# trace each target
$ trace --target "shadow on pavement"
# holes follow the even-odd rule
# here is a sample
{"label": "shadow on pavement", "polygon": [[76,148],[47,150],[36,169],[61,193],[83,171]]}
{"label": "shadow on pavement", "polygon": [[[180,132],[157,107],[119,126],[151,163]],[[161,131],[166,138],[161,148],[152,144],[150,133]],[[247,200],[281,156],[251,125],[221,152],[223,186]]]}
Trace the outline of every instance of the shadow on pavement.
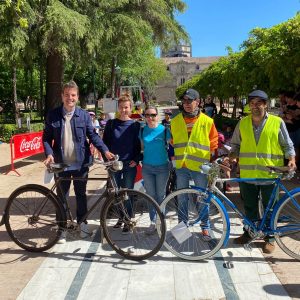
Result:
{"label": "shadow on pavement", "polygon": [[[43,161],[45,157],[43,153],[39,154],[22,159],[14,162],[15,169],[18,171],[18,169],[31,164],[39,161]],[[6,164],[8,165],[1,166],[0,169],[0,173],[3,174],[11,170],[11,164]],[[16,176],[18,176],[17,173]]]}

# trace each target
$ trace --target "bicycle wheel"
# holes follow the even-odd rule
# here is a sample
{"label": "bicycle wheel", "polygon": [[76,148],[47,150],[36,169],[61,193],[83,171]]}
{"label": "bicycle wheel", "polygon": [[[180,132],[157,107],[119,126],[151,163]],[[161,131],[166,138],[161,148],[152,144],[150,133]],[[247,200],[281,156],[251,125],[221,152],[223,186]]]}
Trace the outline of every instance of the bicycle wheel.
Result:
{"label": "bicycle wheel", "polygon": [[[128,189],[120,190],[116,197],[109,199],[104,205],[101,218],[101,227],[102,225],[104,235],[108,243],[116,252],[125,258],[138,261],[149,258],[158,252],[163,244],[165,233],[165,224],[163,221],[163,216],[156,202],[149,196],[139,191]],[[149,230],[151,223],[149,215],[149,212],[151,208],[155,210],[156,214],[156,230],[151,231]],[[114,226],[119,219],[121,219],[124,226],[128,226],[130,228],[129,232],[125,235],[121,228],[114,228]]]}
{"label": "bicycle wheel", "polygon": [[39,252],[47,250],[55,244],[59,238],[66,221],[66,218],[64,210],[54,197],[50,190],[42,186],[36,185],[26,185],[19,188],[12,193],[8,199],[7,205],[5,211],[5,225],[9,235],[15,243],[25,250],[35,252]]}
{"label": "bicycle wheel", "polygon": [[[181,189],[167,196],[160,207],[165,216],[166,230],[166,236],[164,244],[167,249],[175,255],[186,260],[199,260],[208,258],[217,252],[222,246],[227,234],[228,228],[228,221],[222,208],[215,199],[211,199],[210,205],[206,202],[207,194],[193,189]],[[202,236],[202,229],[209,229],[210,237]]]}
{"label": "bicycle wheel", "polygon": [[275,217],[273,222],[275,231],[274,235],[277,243],[284,252],[295,259],[300,260],[300,192],[292,193],[293,199],[289,197],[282,202],[274,212]]}

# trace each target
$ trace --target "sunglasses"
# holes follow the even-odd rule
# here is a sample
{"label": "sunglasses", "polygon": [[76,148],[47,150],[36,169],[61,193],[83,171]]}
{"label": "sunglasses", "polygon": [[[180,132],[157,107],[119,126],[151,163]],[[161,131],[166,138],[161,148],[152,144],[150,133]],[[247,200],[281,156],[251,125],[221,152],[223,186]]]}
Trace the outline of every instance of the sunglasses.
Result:
{"label": "sunglasses", "polygon": [[191,99],[183,98],[182,101],[182,103],[187,104],[191,104],[194,100],[195,99]]}
{"label": "sunglasses", "polygon": [[158,115],[156,114],[145,114],[146,119],[147,118],[151,118],[149,117],[154,118]]}

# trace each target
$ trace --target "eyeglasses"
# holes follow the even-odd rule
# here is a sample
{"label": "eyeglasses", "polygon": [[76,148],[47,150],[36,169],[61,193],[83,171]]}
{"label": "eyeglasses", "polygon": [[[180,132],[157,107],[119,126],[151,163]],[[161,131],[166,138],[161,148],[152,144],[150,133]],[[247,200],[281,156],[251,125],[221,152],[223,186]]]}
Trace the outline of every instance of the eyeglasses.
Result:
{"label": "eyeglasses", "polygon": [[151,118],[149,117],[154,118],[158,115],[156,114],[145,114],[146,119],[147,118]]}
{"label": "eyeglasses", "polygon": [[185,104],[191,104],[195,99],[182,98],[182,103]]}

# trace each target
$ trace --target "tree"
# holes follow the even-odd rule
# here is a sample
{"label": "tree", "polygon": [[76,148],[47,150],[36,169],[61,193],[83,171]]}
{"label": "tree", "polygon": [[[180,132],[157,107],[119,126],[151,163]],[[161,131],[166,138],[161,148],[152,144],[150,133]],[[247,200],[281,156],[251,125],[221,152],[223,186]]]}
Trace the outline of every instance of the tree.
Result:
{"label": "tree", "polygon": [[[249,93],[252,89],[263,89],[272,97],[278,95],[279,90],[299,90],[300,86],[300,16],[298,13],[295,17],[287,21],[267,29],[263,28],[256,28],[251,31],[248,40],[242,42],[241,51],[236,53],[229,49],[228,56],[221,58],[202,73],[197,75],[182,86],[177,89],[177,95],[181,94],[184,88],[193,87],[199,90],[202,95],[212,94],[220,99],[232,97],[237,101],[238,97],[243,97]],[[233,117],[235,116],[235,112],[233,112]]]}

